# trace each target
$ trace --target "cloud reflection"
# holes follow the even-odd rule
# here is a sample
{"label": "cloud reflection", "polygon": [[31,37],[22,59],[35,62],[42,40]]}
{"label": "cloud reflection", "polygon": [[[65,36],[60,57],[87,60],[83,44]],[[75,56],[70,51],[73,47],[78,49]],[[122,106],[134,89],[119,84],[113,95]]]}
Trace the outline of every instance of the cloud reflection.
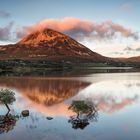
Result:
{"label": "cloud reflection", "polygon": [[68,110],[68,106],[71,104],[72,100],[89,100],[95,103],[98,107],[99,111],[101,111],[107,113],[111,113],[123,110],[124,108],[134,104],[135,103],[139,100],[140,82],[139,80],[110,80],[106,81],[100,80],[102,81],[94,82],[92,85],[90,82],[86,82],[75,80],[69,79],[55,79],[27,78],[7,78],[2,78],[4,79],[0,79],[0,84],[1,86],[5,86],[16,89],[18,92],[17,94],[21,95],[21,97],[18,96],[17,105],[22,108],[34,109],[37,111],[42,113],[46,115],[57,116],[65,116],[67,117],[73,114],[73,112]]}
{"label": "cloud reflection", "polygon": [[124,107],[129,106],[135,103],[139,100],[139,95],[140,87],[139,85],[140,81],[138,80],[120,80],[122,81],[116,80],[112,80],[108,81],[103,81],[95,83],[91,85],[85,89],[79,92],[79,94],[74,98],[79,99],[83,99],[90,100],[97,104],[99,110],[107,113],[111,113],[124,109]]}

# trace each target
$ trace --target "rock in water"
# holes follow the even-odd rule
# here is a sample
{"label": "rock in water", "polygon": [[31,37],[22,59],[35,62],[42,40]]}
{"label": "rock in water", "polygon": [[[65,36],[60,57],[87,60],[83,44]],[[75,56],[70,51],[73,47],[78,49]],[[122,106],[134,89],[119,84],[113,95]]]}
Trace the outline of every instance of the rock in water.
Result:
{"label": "rock in water", "polygon": [[29,110],[23,110],[21,113],[23,117],[25,117],[29,116]]}
{"label": "rock in water", "polygon": [[54,119],[51,117],[46,117],[46,119],[50,120]]}

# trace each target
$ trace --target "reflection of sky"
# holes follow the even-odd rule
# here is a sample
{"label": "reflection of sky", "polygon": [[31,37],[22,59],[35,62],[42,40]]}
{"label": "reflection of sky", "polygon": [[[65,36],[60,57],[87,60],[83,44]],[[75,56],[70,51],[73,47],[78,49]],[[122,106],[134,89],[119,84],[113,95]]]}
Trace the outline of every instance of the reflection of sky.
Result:
{"label": "reflection of sky", "polygon": [[[140,81],[139,82],[138,77],[135,73],[132,80],[132,78],[129,78],[134,74],[130,74],[121,76],[121,74],[116,77],[113,77],[113,74],[104,76],[99,74],[95,75],[96,78],[91,77],[87,78],[87,77],[81,79],[82,81],[86,81],[91,82],[91,84],[84,87],[84,89],[81,89],[79,92],[78,91],[78,87],[70,87],[74,94],[75,91],[79,93],[76,95],[72,94],[74,95],[69,96],[69,99],[65,98],[64,99],[59,97],[55,96],[56,103],[56,105],[54,101],[54,104],[50,106],[45,105],[43,101],[40,100],[43,100],[49,102],[51,101],[48,101],[53,99],[51,97],[50,99],[50,94],[53,98],[53,95],[51,95],[51,89],[52,88],[46,87],[49,88],[49,94],[42,93],[42,91],[38,89],[36,93],[37,88],[31,89],[25,88],[21,90],[20,88],[16,91],[17,93],[17,101],[15,105],[13,106],[23,109],[25,108],[39,112],[45,115],[58,116],[67,116],[67,117],[73,114],[68,108],[69,104],[74,100],[89,100],[91,101],[98,106],[98,109],[103,112],[110,113],[112,113],[120,110],[125,110],[125,107],[128,107],[137,104],[139,101]],[[61,85],[59,86],[63,89],[62,90],[58,92],[65,91],[65,86]],[[54,89],[52,90],[52,94],[54,94]],[[57,102],[57,100],[60,101],[62,102]],[[60,94],[62,93],[58,93],[56,94]],[[34,101],[37,100],[38,102]],[[68,84],[70,84],[69,81]],[[79,89],[81,88],[80,86]],[[45,91],[44,89],[43,92]],[[46,92],[48,91],[47,89]],[[36,98],[33,97],[35,96]]]}
{"label": "reflection of sky", "polygon": [[79,93],[76,97],[76,99],[79,99],[83,100],[85,99],[93,101],[94,103],[98,105],[98,108],[102,110],[104,112],[113,112],[122,109],[126,106],[128,106],[138,101],[139,97],[140,85],[140,81],[132,80],[127,81],[127,80],[111,80],[109,81],[105,81],[94,83],[89,86],[83,90],[79,92]]}
{"label": "reflection of sky", "polygon": [[[40,112],[51,115],[62,116],[68,116],[72,114],[73,113],[67,110],[67,109],[69,105],[72,100],[89,100],[98,105],[98,109],[103,111],[104,112],[112,113],[115,111],[122,110],[125,108],[123,107],[129,106],[137,102],[138,102],[139,96],[140,86],[140,81],[131,80],[129,81],[120,81],[116,80],[118,81],[105,81],[94,83],[79,92],[79,94],[69,99],[65,102],[59,103],[61,104],[54,105],[50,107],[46,107],[46,106],[42,104],[38,104],[29,100],[28,101],[26,104],[26,107],[31,108],[33,107]],[[23,109],[25,107],[24,105]],[[56,111],[57,109],[57,113]]]}
{"label": "reflection of sky", "polygon": [[[85,78],[86,81],[90,80],[92,84],[87,86],[79,91],[78,94],[71,97],[63,102],[48,107],[41,103],[37,103],[25,96],[24,91],[16,88],[16,93],[17,99],[16,103],[12,106],[12,113],[20,113],[22,109],[30,109],[30,116],[26,118],[19,119],[16,124],[16,125],[12,131],[4,134],[0,134],[0,140],[26,140],[30,139],[39,140],[37,139],[43,140],[47,139],[56,140],[94,140],[92,139],[99,140],[108,140],[117,139],[121,140],[128,139],[140,139],[139,131],[140,127],[139,122],[140,115],[139,110],[140,106],[139,101],[140,82],[139,78],[139,74],[131,77],[132,74],[126,74],[122,76],[117,75],[117,78],[115,78],[114,74],[109,75],[103,74],[105,75],[97,75],[90,77]],[[87,98],[91,100],[98,105],[99,111],[99,117],[97,123],[92,123],[83,130],[75,130],[71,128],[71,124],[68,123],[68,116],[70,116],[72,112],[66,110],[68,106],[72,100],[81,99],[87,99]],[[0,114],[5,113],[7,109],[3,106],[1,110],[0,109]],[[46,116],[53,116],[54,118],[50,121],[46,119]]]}

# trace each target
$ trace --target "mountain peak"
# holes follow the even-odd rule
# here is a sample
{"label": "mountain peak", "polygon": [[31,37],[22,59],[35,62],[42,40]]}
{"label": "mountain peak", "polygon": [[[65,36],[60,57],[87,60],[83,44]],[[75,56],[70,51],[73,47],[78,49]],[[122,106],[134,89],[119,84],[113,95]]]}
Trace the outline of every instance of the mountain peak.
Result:
{"label": "mountain peak", "polygon": [[24,38],[19,42],[18,43],[18,44],[27,45],[37,45],[41,43],[48,42],[55,39],[57,37],[61,37],[64,35],[59,32],[55,31],[51,29],[45,28],[46,29],[36,31],[30,34],[26,37]]}

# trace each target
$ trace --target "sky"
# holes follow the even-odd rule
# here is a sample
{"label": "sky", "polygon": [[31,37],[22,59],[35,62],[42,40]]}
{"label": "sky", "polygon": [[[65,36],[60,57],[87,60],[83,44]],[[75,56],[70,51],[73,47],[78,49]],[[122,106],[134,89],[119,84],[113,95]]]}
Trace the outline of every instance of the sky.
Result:
{"label": "sky", "polygon": [[140,41],[139,37],[140,29],[140,10],[139,6],[140,4],[140,0],[0,0],[0,44],[4,44],[15,43],[31,32],[39,28],[51,28],[61,32],[68,35],[83,44],[87,47],[94,51],[106,56],[115,57],[125,57],[136,56],[140,55]]}

